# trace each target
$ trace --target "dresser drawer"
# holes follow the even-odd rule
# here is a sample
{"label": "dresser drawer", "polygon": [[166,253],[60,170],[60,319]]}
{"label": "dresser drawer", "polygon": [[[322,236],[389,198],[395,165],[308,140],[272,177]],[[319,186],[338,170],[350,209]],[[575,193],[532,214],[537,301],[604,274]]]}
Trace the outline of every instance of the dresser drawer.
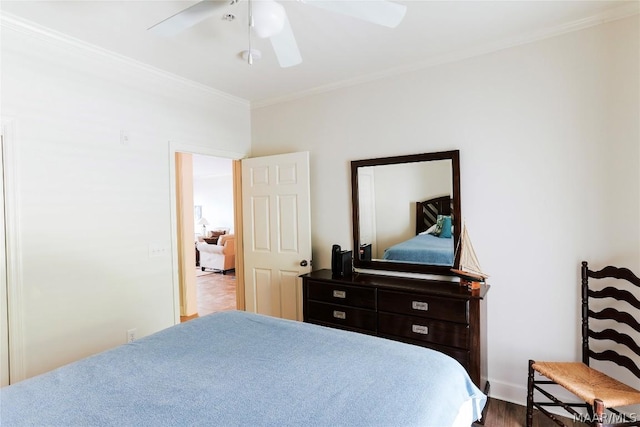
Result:
{"label": "dresser drawer", "polygon": [[379,334],[403,337],[409,339],[465,349],[469,349],[469,329],[467,325],[457,323],[434,320],[418,317],[397,315],[386,313],[378,313],[379,322],[378,327]]}
{"label": "dresser drawer", "polygon": [[468,301],[415,294],[409,294],[383,290],[379,290],[378,297],[378,310],[383,311],[404,314],[434,319],[438,319],[462,323],[468,323]]}
{"label": "dresser drawer", "polygon": [[320,301],[362,308],[375,309],[375,300],[376,290],[373,288],[348,286],[335,283],[327,283],[323,282],[309,281],[307,287],[308,300]]}
{"label": "dresser drawer", "polygon": [[432,349],[443,353],[455,359],[466,369],[468,369],[470,364],[470,351],[465,349],[440,345],[428,342],[422,341],[379,333],[378,336],[389,339],[415,345]]}
{"label": "dresser drawer", "polygon": [[324,324],[337,325],[345,327],[359,329],[374,332],[376,331],[376,312],[371,310],[342,306],[310,301],[307,306],[308,313],[305,314],[305,318],[314,323],[319,322]]}

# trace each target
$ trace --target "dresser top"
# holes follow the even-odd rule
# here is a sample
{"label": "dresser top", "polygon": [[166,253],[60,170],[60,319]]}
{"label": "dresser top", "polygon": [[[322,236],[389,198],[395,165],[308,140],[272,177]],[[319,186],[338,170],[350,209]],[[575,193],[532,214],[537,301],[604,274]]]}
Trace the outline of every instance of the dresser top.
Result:
{"label": "dresser top", "polygon": [[491,286],[484,284],[479,289],[470,290],[465,286],[460,286],[458,282],[453,282],[438,280],[402,277],[398,276],[381,275],[355,272],[350,276],[334,276],[330,269],[321,269],[300,276],[300,277],[314,280],[345,284],[346,285],[370,286],[389,290],[445,296],[454,298],[469,299],[483,299]]}

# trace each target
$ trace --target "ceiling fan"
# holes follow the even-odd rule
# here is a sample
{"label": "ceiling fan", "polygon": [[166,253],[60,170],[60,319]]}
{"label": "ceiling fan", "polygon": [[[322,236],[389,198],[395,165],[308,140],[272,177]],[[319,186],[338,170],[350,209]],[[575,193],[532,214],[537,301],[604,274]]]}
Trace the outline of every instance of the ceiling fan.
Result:
{"label": "ceiling fan", "polygon": [[[283,6],[273,0],[247,0],[249,7],[249,23],[250,31],[261,38],[269,38],[281,67],[288,67],[296,65],[303,61],[297,45],[295,37]],[[319,8],[346,15],[369,22],[391,28],[395,28],[402,20],[406,11],[406,6],[401,4],[386,0],[296,0],[303,3],[315,6]],[[173,15],[147,29],[156,34],[169,37],[177,34],[212,16],[221,8],[239,3],[241,0],[205,0],[197,3]],[[248,49],[247,54],[249,63],[252,63],[252,49]]]}

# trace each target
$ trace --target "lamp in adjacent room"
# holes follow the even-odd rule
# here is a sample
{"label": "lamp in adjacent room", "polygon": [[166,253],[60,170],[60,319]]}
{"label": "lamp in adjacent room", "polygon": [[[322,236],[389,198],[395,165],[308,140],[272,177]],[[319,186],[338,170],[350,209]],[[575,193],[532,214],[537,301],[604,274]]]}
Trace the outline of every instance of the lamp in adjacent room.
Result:
{"label": "lamp in adjacent room", "polygon": [[209,225],[208,220],[207,222],[206,218],[203,217],[199,219],[198,224],[198,225],[202,225],[202,236],[205,237],[206,237],[206,226]]}

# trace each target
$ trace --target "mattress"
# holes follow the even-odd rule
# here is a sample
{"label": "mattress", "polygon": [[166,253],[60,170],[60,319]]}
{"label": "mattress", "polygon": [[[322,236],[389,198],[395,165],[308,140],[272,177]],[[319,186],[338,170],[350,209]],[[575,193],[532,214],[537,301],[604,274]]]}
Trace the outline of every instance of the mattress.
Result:
{"label": "mattress", "polygon": [[183,426],[187,425],[230,426],[467,426],[478,417],[487,399],[471,381],[462,366],[452,358],[433,350],[362,334],[238,311],[231,311],[204,316],[4,388],[0,389],[0,413],[3,426]]}
{"label": "mattress", "polygon": [[418,263],[424,263],[433,265],[448,266],[452,266],[454,261],[454,250],[452,238],[441,238],[427,233],[417,235],[412,238],[390,247],[384,250],[383,260]]}

